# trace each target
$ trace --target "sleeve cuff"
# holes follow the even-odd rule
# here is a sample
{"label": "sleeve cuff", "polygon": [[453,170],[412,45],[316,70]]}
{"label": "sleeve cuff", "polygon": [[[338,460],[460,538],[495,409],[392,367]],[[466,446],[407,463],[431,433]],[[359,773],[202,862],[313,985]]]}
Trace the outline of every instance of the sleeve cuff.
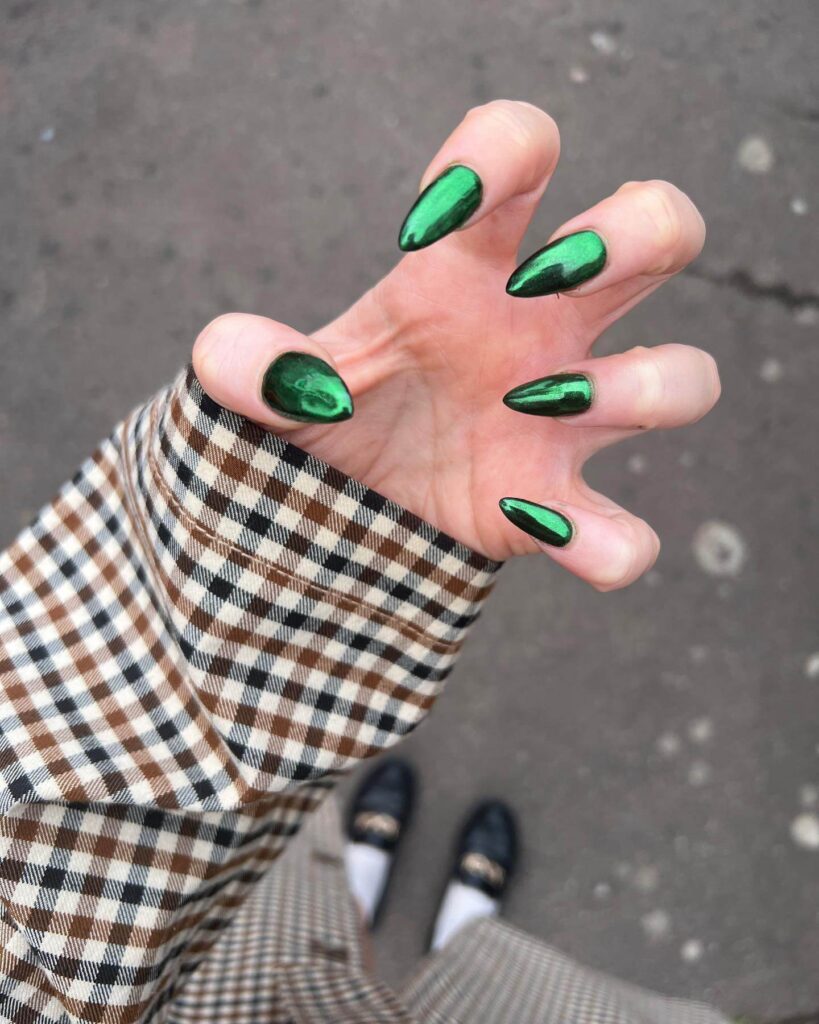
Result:
{"label": "sleeve cuff", "polygon": [[304,586],[349,600],[381,617],[391,618],[446,645],[457,644],[477,616],[501,564],[476,553],[397,504],[290,443],[216,404],[203,390],[191,368],[150,412],[149,444],[140,446],[143,486],[157,493],[152,513],[154,531],[181,520],[222,547],[248,554],[262,571],[266,566]]}

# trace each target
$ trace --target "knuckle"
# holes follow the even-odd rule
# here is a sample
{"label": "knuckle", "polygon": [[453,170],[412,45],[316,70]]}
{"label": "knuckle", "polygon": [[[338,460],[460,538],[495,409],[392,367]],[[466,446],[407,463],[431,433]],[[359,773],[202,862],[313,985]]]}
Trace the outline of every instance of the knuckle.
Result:
{"label": "knuckle", "polygon": [[197,340],[197,345],[205,339],[209,340],[218,336],[222,336],[233,330],[236,320],[239,315],[233,312],[220,314],[212,320],[201,330]]}
{"label": "knuckle", "polygon": [[696,403],[692,415],[685,419],[685,423],[695,422],[709,412],[717,402],[721,394],[721,384],[719,370],[716,360],[708,351],[691,346],[686,353],[687,359],[685,364],[688,368],[687,372],[691,385],[692,395],[696,397]]}
{"label": "knuckle", "polygon": [[633,412],[636,425],[642,428],[651,429],[657,426],[664,403],[665,387],[665,378],[659,360],[649,348],[640,347],[634,350],[634,365],[637,381],[635,404]]}
{"label": "knuckle", "polygon": [[661,549],[661,542],[659,536],[645,521],[639,520],[646,538],[646,548],[645,557],[643,562],[639,569],[638,575],[641,575],[651,569],[658,559]]}
{"label": "knuckle", "polygon": [[199,376],[217,376],[231,341],[235,337],[242,319],[242,314],[226,313],[218,316],[208,323],[201,331],[195,341],[192,355],[194,368]]}
{"label": "knuckle", "polygon": [[701,350],[704,361],[706,365],[706,372],[711,388],[711,406],[715,405],[721,396],[722,388],[719,369],[717,361],[711,353]]}
{"label": "knuckle", "polygon": [[495,125],[508,141],[527,151],[540,146],[554,150],[559,142],[559,135],[556,123],[546,112],[529,103],[522,101],[499,99],[471,109],[467,117],[480,117]]}
{"label": "knuckle", "polygon": [[678,255],[683,237],[683,218],[681,212],[681,202],[683,195],[675,186],[663,181],[649,181],[643,183],[638,193],[640,206],[651,226],[655,244],[663,255],[661,270],[667,270],[673,265]]}
{"label": "knuckle", "polygon": [[533,141],[533,136],[530,120],[509,101],[494,101],[485,108],[487,120],[491,121],[506,137],[509,142],[518,146],[522,149],[528,149]]}
{"label": "knuckle", "polygon": [[656,251],[657,259],[654,266],[647,268],[646,273],[668,274],[677,272],[698,255],[703,246],[705,238],[705,222],[692,200],[676,186],[664,180],[631,181],[621,186],[617,193],[627,193],[646,222],[651,234],[652,251]]}
{"label": "knuckle", "polygon": [[604,593],[619,589],[627,585],[632,576],[632,568],[635,559],[634,550],[629,546],[623,543],[621,552],[615,557],[611,557],[608,565],[600,571],[591,584],[595,590]]}
{"label": "knuckle", "polygon": [[627,514],[621,513],[614,516],[614,520],[620,522],[624,528],[619,543],[610,545],[608,551],[609,556],[605,564],[600,567],[595,577],[591,582],[593,587],[600,592],[606,592],[620,588],[626,585],[632,578],[634,566],[638,556],[638,548],[632,524]]}
{"label": "knuckle", "polygon": [[600,592],[609,592],[626,587],[651,568],[655,563],[660,551],[660,541],[654,530],[644,521],[625,513],[620,513],[614,517],[625,529],[618,557],[612,559],[607,571],[596,578],[591,585]]}

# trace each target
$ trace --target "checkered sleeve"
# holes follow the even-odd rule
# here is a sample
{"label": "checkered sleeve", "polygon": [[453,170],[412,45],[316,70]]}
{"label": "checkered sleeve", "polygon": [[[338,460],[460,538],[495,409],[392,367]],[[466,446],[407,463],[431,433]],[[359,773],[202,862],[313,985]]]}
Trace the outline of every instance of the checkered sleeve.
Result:
{"label": "checkered sleeve", "polygon": [[238,906],[341,771],[390,745],[412,730],[429,710],[491,586],[496,566],[344,474],[212,402],[189,370],[172,387],[128,417],[0,559],[0,1017],[13,1021],[159,1022]]}

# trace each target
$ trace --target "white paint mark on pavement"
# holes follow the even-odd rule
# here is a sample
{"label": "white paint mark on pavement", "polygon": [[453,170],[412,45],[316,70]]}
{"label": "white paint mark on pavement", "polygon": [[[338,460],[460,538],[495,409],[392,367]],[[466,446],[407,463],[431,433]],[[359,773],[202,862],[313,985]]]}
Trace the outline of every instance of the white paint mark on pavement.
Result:
{"label": "white paint mark on pavement", "polygon": [[712,520],[701,524],[694,537],[693,546],[695,557],[700,567],[709,574],[715,576],[738,576],[743,568],[747,555],[746,545],[735,526],[722,521]]}
{"label": "white paint mark on pavement", "polygon": [[661,909],[656,909],[644,915],[641,919],[641,924],[644,932],[648,939],[652,941],[660,941],[667,937],[671,928],[671,919],[668,913]]}
{"label": "white paint mark on pavement", "polygon": [[797,325],[803,327],[813,327],[819,325],[819,307],[811,304],[806,304],[797,308],[794,314],[794,320]]}
{"label": "white paint mark on pavement", "polygon": [[682,946],[680,952],[681,958],[688,963],[695,963],[702,959],[704,952],[704,947],[702,942],[697,939],[688,939]]}
{"label": "white paint mark on pavement", "polygon": [[590,34],[589,40],[594,49],[598,52],[606,56],[612,56],[617,52],[618,46],[616,39],[607,32],[600,30],[596,30]]}
{"label": "white paint mark on pavement", "polygon": [[779,360],[772,358],[768,358],[762,364],[759,371],[759,375],[763,382],[770,383],[774,383],[780,380],[783,374],[783,367]]}
{"label": "white paint mark on pavement", "polygon": [[769,173],[773,166],[774,160],[774,153],[766,139],[758,135],[752,135],[745,138],[740,145],[737,152],[737,158],[740,165],[748,173],[760,175]]}
{"label": "white paint mark on pavement", "polygon": [[707,717],[702,717],[692,721],[689,725],[688,730],[689,739],[694,743],[699,744],[704,744],[711,740],[714,734],[714,728],[712,720]]}
{"label": "white paint mark on pavement", "polygon": [[791,837],[798,846],[808,850],[819,850],[819,818],[815,813],[805,812],[797,816],[791,823]]}
{"label": "white paint mark on pavement", "polygon": [[656,745],[657,749],[662,756],[669,758],[674,757],[681,750],[681,743],[679,737],[673,733],[668,732],[661,735],[658,739]]}

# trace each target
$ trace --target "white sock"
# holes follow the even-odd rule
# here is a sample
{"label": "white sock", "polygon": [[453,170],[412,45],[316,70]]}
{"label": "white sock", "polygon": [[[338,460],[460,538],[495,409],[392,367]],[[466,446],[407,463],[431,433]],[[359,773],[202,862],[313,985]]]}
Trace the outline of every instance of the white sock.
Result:
{"label": "white sock", "polygon": [[435,923],[431,945],[432,951],[437,950],[444,946],[454,934],[467,924],[478,918],[496,916],[499,911],[499,902],[475,887],[465,885],[457,881],[451,881],[447,887]]}
{"label": "white sock", "polygon": [[348,842],[345,847],[345,865],[349,887],[368,925],[372,925],[376,909],[387,881],[392,854],[367,843]]}

